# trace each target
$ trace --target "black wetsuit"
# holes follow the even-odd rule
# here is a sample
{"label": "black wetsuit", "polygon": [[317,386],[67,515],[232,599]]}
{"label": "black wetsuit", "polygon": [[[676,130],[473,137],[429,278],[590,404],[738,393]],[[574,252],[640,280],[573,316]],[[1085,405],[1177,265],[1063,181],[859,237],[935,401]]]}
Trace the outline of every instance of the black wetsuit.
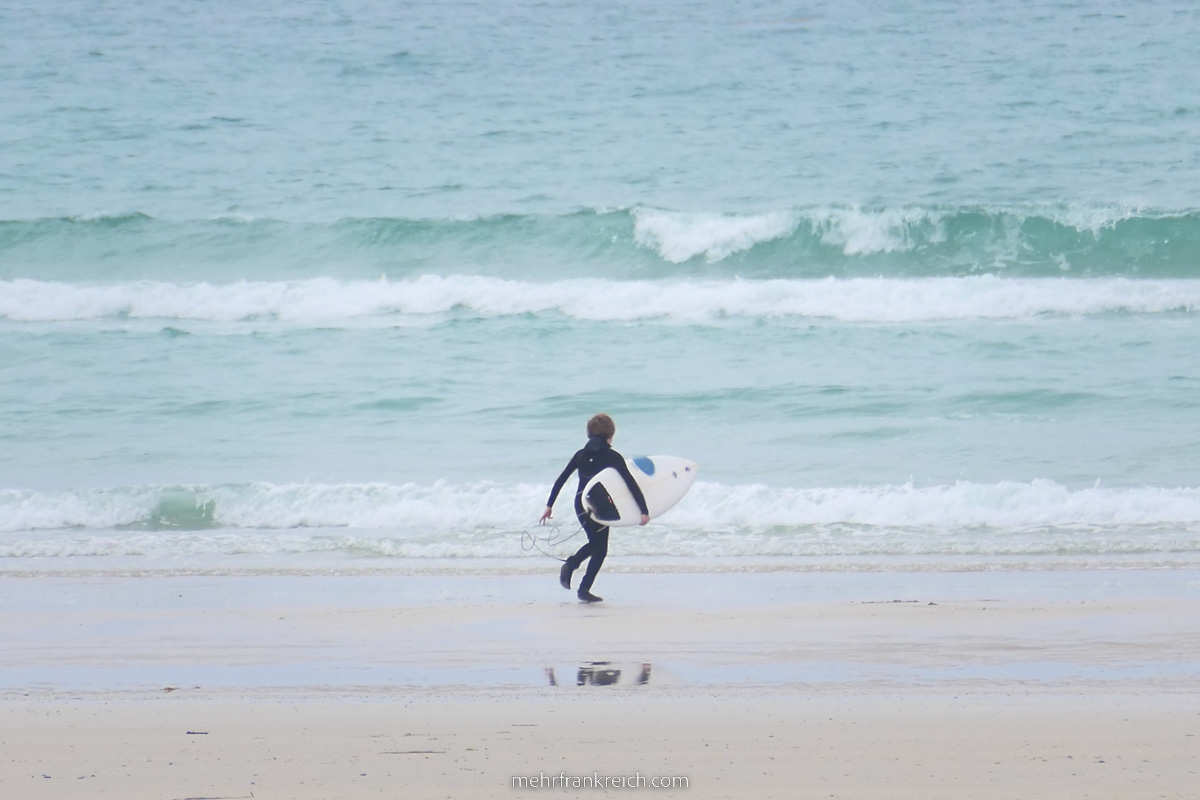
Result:
{"label": "black wetsuit", "polygon": [[588,542],[566,561],[574,572],[585,559],[590,559],[585,575],[579,586],[580,592],[589,592],[607,554],[609,527],[598,523],[589,516],[582,504],[582,492],[589,480],[605,468],[614,468],[621,474],[643,514],[648,514],[648,509],[642,492],[630,472],[623,456],[612,448],[605,436],[591,436],[584,447],[575,453],[571,460],[555,482],[547,502],[547,507],[552,507],[559,493],[572,473],[578,471],[579,482],[574,501],[575,512],[588,537]]}

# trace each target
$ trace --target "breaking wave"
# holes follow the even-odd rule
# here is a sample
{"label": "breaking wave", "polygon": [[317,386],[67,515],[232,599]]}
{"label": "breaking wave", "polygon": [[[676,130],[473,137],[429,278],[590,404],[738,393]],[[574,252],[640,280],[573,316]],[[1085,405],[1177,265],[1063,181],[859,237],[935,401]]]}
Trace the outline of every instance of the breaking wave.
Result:
{"label": "breaking wave", "polygon": [[[648,556],[723,557],[926,555],[1103,555],[1200,553],[1200,489],[1156,487],[1070,488],[1049,480],[1013,482],[805,489],[700,482],[677,508],[645,528],[621,533],[621,553]],[[548,487],[536,484],[437,484],[247,484],[182,487],[140,487],[54,493],[0,490],[0,557],[11,559],[83,556],[211,556],[327,553],[391,558],[502,558],[520,556],[520,532],[531,529]],[[566,503],[557,512],[565,532],[576,527]]]}
{"label": "breaking wave", "polygon": [[0,221],[0,278],[34,277],[70,281],[84,276],[110,279],[272,279],[326,276],[349,280],[385,275],[394,279],[426,274],[484,274],[520,280],[583,275],[610,278],[736,275],[761,279],[833,277],[959,277],[987,273],[1013,277],[1106,276],[1186,278],[1200,275],[1200,211],[1161,211],[1105,206],[961,207],[885,207],[821,206],[746,213],[689,212],[644,208],[581,211],[558,216],[513,215],[468,219],[348,219],[325,223],[233,218],[172,222],[137,214],[109,217]]}

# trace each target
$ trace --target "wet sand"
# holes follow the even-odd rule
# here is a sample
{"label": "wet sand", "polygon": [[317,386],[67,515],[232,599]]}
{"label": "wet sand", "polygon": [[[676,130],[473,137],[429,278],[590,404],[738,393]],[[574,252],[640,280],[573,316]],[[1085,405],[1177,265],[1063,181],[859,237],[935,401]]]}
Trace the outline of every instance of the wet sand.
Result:
{"label": "wet sand", "polygon": [[1189,796],[1200,768],[1200,577],[1193,571],[1114,572],[626,574],[602,575],[604,605],[580,605],[551,576],[0,577],[5,645],[0,654],[0,784],[14,798],[483,797],[547,791],[513,786],[514,776],[533,777],[569,796],[626,792],[628,788],[570,789],[570,782],[676,778],[676,789],[643,789],[663,797],[1132,798]]}

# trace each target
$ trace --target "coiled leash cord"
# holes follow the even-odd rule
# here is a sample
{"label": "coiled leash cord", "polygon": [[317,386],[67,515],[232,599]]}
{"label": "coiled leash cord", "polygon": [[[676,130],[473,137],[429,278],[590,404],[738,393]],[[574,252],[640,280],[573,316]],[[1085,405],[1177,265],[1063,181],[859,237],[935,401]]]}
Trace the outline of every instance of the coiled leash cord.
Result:
{"label": "coiled leash cord", "polygon": [[584,530],[581,524],[570,536],[559,538],[560,530],[558,525],[551,525],[547,535],[541,537],[526,530],[522,532],[522,551],[529,552],[536,549],[540,553],[555,560],[565,563],[567,559],[557,557],[542,548],[542,543],[548,548],[555,547],[575,537]]}

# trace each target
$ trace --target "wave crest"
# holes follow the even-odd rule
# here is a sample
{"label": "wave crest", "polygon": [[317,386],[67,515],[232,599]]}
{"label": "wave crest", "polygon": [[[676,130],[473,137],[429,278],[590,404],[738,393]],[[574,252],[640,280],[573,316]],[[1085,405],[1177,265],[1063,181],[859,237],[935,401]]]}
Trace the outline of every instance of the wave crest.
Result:
{"label": "wave crest", "polygon": [[701,214],[682,215],[642,209],[633,211],[635,242],[640,246],[654,250],[666,261],[677,264],[685,262],[702,255],[711,262],[720,261],[732,254],[748,250],[761,243],[787,237],[795,231],[800,219],[792,213],[778,212],[752,216]]}
{"label": "wave crest", "polygon": [[117,279],[161,277],[168,266],[173,276],[315,277],[319,275],[351,279],[383,274],[395,277],[462,271],[464,263],[481,273],[516,279],[574,274],[622,277],[733,273],[756,278],[837,277],[950,277],[994,273],[1018,277],[1076,276],[1195,277],[1200,239],[1200,212],[1151,210],[1100,205],[1007,207],[995,206],[870,207],[829,205],[778,209],[748,213],[670,211],[642,207],[551,215],[504,215],[472,219],[349,219],[326,223],[252,219],[168,221],[143,216],[0,221],[0,278],[36,277],[60,279],[101,274]]}

